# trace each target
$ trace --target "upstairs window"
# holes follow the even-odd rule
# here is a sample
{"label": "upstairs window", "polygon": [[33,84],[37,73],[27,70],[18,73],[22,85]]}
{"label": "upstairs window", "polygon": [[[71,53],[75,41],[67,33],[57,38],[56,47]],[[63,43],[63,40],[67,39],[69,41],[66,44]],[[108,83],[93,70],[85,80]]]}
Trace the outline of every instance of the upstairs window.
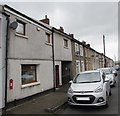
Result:
{"label": "upstairs window", "polygon": [[16,30],[16,33],[23,35],[25,35],[25,23],[19,20],[17,20],[18,26]]}
{"label": "upstairs window", "polygon": [[52,44],[52,39],[50,34],[48,33],[46,33],[47,39],[46,37],[46,41],[48,44]]}
{"label": "upstairs window", "polygon": [[68,48],[68,40],[66,39],[64,39],[64,47]]}
{"label": "upstairs window", "polygon": [[75,52],[78,52],[79,50],[79,48],[78,43],[75,43]]}
{"label": "upstairs window", "polygon": [[83,47],[84,46],[80,45],[80,55],[83,56]]}

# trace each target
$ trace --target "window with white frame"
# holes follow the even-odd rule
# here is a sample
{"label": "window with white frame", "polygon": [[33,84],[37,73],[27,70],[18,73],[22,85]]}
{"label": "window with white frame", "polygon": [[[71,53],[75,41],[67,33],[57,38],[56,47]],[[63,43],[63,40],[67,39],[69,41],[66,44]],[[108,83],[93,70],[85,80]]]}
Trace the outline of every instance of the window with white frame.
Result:
{"label": "window with white frame", "polygon": [[83,56],[83,47],[84,46],[80,45],[80,55]]}
{"label": "window with white frame", "polygon": [[16,33],[23,35],[25,35],[25,23],[19,20],[17,20],[18,26],[16,29]]}
{"label": "window with white frame", "polygon": [[31,64],[33,65],[27,64],[22,64],[21,67],[21,77],[22,85],[31,83],[36,82],[37,82],[37,79],[36,72],[37,74],[36,70],[36,66],[38,65],[35,65]]}
{"label": "window with white frame", "polygon": [[66,39],[64,39],[64,47],[68,48],[68,40]]}
{"label": "window with white frame", "polygon": [[85,72],[84,61],[81,61],[81,69],[82,73],[84,70]]}
{"label": "window with white frame", "polygon": [[52,44],[52,39],[50,33],[47,33],[46,31],[46,37],[47,35],[46,41],[48,44]]}
{"label": "window with white frame", "polygon": [[76,74],[80,73],[80,61],[78,60],[76,60]]}
{"label": "window with white frame", "polygon": [[75,43],[75,52],[79,52],[79,47],[78,43]]}

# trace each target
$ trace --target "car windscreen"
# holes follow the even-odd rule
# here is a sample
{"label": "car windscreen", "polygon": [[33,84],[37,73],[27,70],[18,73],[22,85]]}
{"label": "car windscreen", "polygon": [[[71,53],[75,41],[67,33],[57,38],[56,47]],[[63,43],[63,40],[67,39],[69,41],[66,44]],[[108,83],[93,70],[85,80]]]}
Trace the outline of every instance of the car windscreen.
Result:
{"label": "car windscreen", "polygon": [[92,73],[84,73],[78,74],[74,80],[73,79],[73,83],[91,83],[100,82],[101,80],[100,73],[98,72],[94,72]]}

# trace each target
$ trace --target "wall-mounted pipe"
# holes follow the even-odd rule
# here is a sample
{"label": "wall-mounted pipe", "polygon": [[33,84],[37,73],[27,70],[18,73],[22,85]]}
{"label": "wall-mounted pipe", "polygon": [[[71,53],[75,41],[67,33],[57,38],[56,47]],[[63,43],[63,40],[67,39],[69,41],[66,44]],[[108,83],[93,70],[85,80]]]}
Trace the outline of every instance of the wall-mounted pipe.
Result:
{"label": "wall-mounted pipe", "polygon": [[54,29],[52,27],[52,54],[53,66],[53,89],[55,93],[56,87],[56,81],[55,68],[55,64],[54,51]]}
{"label": "wall-mounted pipe", "polygon": [[7,15],[9,14],[3,13],[4,16],[6,16],[7,23],[6,34],[6,53],[5,58],[6,56],[5,61],[6,68],[5,71],[5,109],[7,109],[7,85],[8,71],[8,49],[9,35],[9,21],[10,23],[9,18],[11,16]]}

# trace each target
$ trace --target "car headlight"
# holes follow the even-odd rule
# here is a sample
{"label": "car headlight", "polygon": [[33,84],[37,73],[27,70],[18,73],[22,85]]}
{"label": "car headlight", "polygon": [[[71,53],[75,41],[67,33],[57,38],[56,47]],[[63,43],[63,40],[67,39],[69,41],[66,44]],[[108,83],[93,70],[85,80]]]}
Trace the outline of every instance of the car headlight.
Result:
{"label": "car headlight", "polygon": [[73,93],[73,91],[71,87],[68,89],[68,93]]}
{"label": "car headlight", "polygon": [[98,93],[103,91],[103,88],[104,87],[100,86],[95,89],[95,93]]}

